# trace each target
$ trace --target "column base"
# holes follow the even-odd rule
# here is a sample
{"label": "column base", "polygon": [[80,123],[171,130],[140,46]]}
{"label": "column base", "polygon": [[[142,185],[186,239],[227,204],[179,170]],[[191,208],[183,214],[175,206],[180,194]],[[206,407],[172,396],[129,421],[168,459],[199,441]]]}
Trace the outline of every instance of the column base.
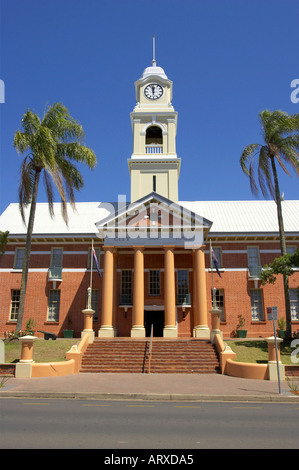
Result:
{"label": "column base", "polygon": [[90,336],[89,337],[89,343],[93,343],[95,338],[95,332],[92,330],[86,330],[88,329],[81,331],[81,338],[82,338],[86,335]]}
{"label": "column base", "polygon": [[131,336],[132,338],[136,338],[145,337],[145,328],[141,326],[140,327],[136,326],[136,327],[133,326],[131,330]]}
{"label": "column base", "polygon": [[206,339],[210,339],[210,330],[208,326],[196,326],[193,330],[193,337],[198,338]]}
{"label": "column base", "polygon": [[163,337],[168,338],[177,338],[178,336],[177,327],[171,327],[165,326],[163,330]]}
{"label": "column base", "polygon": [[16,363],[15,376],[17,378],[31,378],[32,374],[32,367],[33,361],[27,362],[20,362]]}
{"label": "column base", "polygon": [[116,337],[116,330],[111,326],[112,327],[108,326],[107,327],[103,326],[105,327],[101,327],[98,332],[98,337],[101,338],[109,338]]}
{"label": "column base", "polygon": [[[268,365],[269,379],[271,381],[277,381],[278,379],[277,362],[275,361],[268,361]],[[280,380],[283,381],[285,380],[285,365],[283,364],[279,361],[278,365],[279,371]]]}

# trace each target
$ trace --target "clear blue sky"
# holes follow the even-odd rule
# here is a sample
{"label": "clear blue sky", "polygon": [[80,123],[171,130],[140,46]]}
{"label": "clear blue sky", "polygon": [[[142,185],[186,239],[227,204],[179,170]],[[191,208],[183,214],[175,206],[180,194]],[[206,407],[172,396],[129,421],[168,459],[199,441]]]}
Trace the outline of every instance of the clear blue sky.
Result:
{"label": "clear blue sky", "polygon": [[[239,160],[242,149],[249,143],[262,142],[257,114],[264,109],[281,109],[289,113],[299,113],[299,105],[291,102],[291,81],[299,78],[298,46],[299,42],[299,0],[27,0],[26,0],[1,0],[1,35],[0,78],[5,82],[5,103],[0,105],[1,120],[0,213],[11,202],[18,202],[17,196],[21,158],[13,148],[13,133],[19,128],[23,113],[29,108],[42,116],[46,103],[63,102],[73,116],[81,122],[86,134],[86,144],[96,152],[98,163],[95,171],[84,171],[85,187],[76,197],[76,201],[116,201],[119,194],[126,194],[130,200],[130,180],[127,161],[132,151],[132,133],[129,114],[136,105],[134,83],[152,60],[152,36],[156,35],[156,58],[174,84],[173,104],[178,114],[177,152],[182,161],[179,188],[179,200],[240,200],[253,199],[248,180],[240,169]],[[281,172],[281,190],[287,199],[299,199],[299,181],[293,171],[292,178],[283,176]],[[38,200],[46,201],[42,184]]]}

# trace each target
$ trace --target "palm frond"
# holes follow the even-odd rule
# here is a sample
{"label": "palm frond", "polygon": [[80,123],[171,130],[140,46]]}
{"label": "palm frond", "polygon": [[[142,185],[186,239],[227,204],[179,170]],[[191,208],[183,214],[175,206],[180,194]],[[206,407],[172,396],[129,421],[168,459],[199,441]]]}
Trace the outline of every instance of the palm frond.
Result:
{"label": "palm frond", "polygon": [[34,183],[35,175],[35,165],[30,157],[26,157],[23,162],[21,168],[21,174],[19,188],[18,192],[19,196],[19,207],[22,219],[25,225],[25,216],[24,209],[31,203],[33,187]]}
{"label": "palm frond", "polygon": [[51,218],[54,216],[54,208],[53,204],[54,200],[53,188],[50,176],[49,175],[45,170],[43,173],[44,184],[46,189],[48,203],[49,211]]}
{"label": "palm frond", "polygon": [[30,135],[34,134],[36,131],[40,126],[40,120],[38,116],[29,109],[28,109],[26,113],[23,116],[21,123],[25,133],[29,134]]}
{"label": "palm frond", "polygon": [[260,146],[259,144],[251,144],[247,146],[246,146],[243,151],[241,155],[240,160],[241,167],[244,173],[248,175],[249,175],[249,169],[247,168],[249,157],[251,157],[255,151],[257,151]]}

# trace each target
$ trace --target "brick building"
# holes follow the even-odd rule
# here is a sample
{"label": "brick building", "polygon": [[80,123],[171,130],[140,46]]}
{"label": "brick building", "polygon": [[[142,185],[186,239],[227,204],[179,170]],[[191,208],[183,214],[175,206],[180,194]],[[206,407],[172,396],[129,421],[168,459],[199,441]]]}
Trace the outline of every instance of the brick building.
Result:
{"label": "brick building", "polygon": [[[177,114],[172,105],[172,83],[154,60],[135,84],[137,103],[131,115],[133,135],[133,154],[128,160],[131,182],[131,199],[129,203],[120,196],[115,204],[102,202],[76,203],[76,212],[69,208],[69,223],[67,227],[61,217],[59,204],[54,205],[55,217],[51,219],[46,202],[37,204],[25,307],[24,324],[30,317],[36,321],[36,330],[46,330],[62,336],[65,329],[72,329],[78,338],[83,328],[83,311],[87,306],[88,288],[92,285],[91,306],[94,311],[93,328],[98,337],[143,337],[149,335],[150,325],[154,324],[154,336],[209,338],[211,327],[210,311],[212,304],[213,285],[217,305],[221,312],[221,328],[225,337],[233,336],[238,321],[237,316],[241,313],[245,318],[249,337],[272,336],[272,323],[267,321],[266,306],[278,306],[279,317],[285,315],[283,286],[280,278],[275,285],[262,286],[258,278],[261,267],[280,255],[280,250],[276,206],[273,201],[178,201],[178,183],[181,160],[176,153]],[[0,218],[0,230],[10,232],[6,252],[0,256],[0,279],[1,291],[0,314],[0,336],[5,331],[14,329],[17,318],[26,229],[22,222],[17,204],[10,204]],[[292,252],[299,248],[299,201],[283,201],[282,205],[288,252]],[[299,284],[299,271],[289,278],[293,330],[299,329],[299,303],[296,289]],[[211,269],[210,242],[219,263],[219,273]],[[93,245],[99,265],[100,274],[91,255]]]}

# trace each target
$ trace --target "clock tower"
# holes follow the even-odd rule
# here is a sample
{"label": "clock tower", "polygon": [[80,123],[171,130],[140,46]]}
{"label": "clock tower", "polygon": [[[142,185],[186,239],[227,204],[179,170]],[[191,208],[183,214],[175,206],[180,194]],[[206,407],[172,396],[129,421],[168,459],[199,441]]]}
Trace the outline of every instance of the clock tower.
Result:
{"label": "clock tower", "polygon": [[172,201],[178,202],[178,182],[180,166],[180,160],[177,156],[176,151],[177,114],[172,105],[172,81],[168,79],[163,69],[157,65],[154,57],[151,66],[145,69],[140,79],[135,82],[136,99],[137,103],[131,115],[131,121],[133,133],[133,152],[128,162],[131,178],[131,203],[154,191]]}

